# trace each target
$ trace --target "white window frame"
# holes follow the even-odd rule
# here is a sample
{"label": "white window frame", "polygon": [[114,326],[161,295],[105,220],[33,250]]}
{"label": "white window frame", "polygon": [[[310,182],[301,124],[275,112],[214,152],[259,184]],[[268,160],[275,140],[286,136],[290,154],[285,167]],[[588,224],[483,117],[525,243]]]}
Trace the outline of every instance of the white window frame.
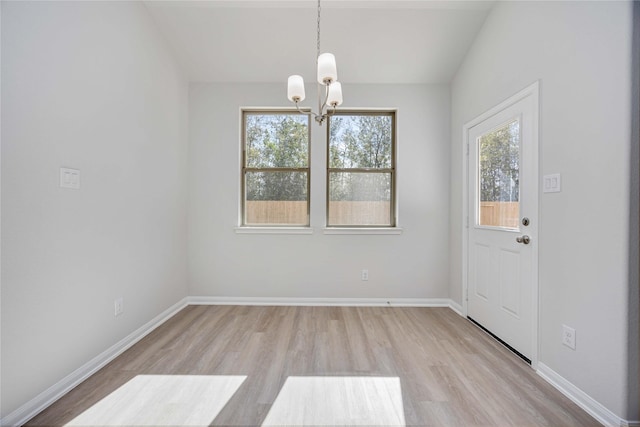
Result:
{"label": "white window frame", "polygon": [[[330,116],[327,121],[326,138],[326,202],[325,225],[324,234],[402,234],[402,229],[398,227],[397,188],[397,110],[393,109],[340,109]],[[330,135],[331,117],[340,115],[347,116],[367,115],[374,116],[390,116],[392,119],[392,128],[391,167],[383,169],[333,168],[330,167]],[[390,224],[375,225],[363,224],[338,225],[329,223],[330,195],[330,172],[375,173],[391,173],[390,220]]]}
{"label": "white window frame", "polygon": [[[307,155],[307,168],[261,168],[247,167],[246,144],[246,127],[248,115],[303,115],[294,109],[248,108],[242,108],[240,112],[241,120],[241,134],[240,143],[241,147],[240,198],[239,226],[235,228],[236,233],[243,234],[311,234],[313,231],[310,226],[311,181],[311,121],[307,116],[307,130],[308,134]],[[246,224],[246,174],[249,172],[262,172],[305,172],[307,176],[306,224]]]}

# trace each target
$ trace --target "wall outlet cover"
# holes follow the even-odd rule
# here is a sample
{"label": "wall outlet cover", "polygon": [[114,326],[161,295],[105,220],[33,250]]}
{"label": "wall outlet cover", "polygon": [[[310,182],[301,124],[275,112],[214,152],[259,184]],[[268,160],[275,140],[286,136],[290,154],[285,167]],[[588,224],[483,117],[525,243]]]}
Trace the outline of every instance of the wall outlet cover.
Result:
{"label": "wall outlet cover", "polygon": [[124,309],[123,300],[123,298],[121,297],[114,300],[114,314],[116,317],[122,314]]}
{"label": "wall outlet cover", "polygon": [[563,325],[562,344],[574,350],[576,349],[576,333],[575,329],[565,325]]}
{"label": "wall outlet cover", "polygon": [[76,189],[80,189],[80,171],[76,169],[64,168],[60,168],[60,187],[65,188]]}

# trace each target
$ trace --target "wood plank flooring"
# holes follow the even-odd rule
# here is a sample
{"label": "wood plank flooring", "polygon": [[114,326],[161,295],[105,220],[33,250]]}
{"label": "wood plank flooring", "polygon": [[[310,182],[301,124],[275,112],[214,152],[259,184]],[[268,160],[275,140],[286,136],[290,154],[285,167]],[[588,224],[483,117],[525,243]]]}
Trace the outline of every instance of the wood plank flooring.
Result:
{"label": "wood plank flooring", "polygon": [[[213,425],[342,424],[398,424],[428,426],[594,426],[601,425],[535,374],[531,368],[475,326],[447,308],[198,306],[189,306],[29,422],[28,426],[101,425],[130,425],[125,421],[91,420],[91,413],[166,412],[173,425]],[[214,394],[222,386],[226,396],[217,409],[196,422],[176,421],[175,414],[205,410],[206,400],[187,410],[166,388],[173,389],[184,401],[193,402],[193,379],[198,379],[198,386]],[[163,425],[161,416],[147,422],[138,418],[134,424]],[[157,378],[164,389],[161,393],[152,386]]]}

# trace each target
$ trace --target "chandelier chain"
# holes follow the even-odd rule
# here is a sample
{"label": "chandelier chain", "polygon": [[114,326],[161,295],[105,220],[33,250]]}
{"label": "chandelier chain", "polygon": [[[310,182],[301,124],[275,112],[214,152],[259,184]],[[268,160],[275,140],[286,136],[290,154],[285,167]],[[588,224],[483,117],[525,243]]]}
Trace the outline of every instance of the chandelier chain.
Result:
{"label": "chandelier chain", "polygon": [[320,0],[318,0],[317,13],[317,52],[316,59],[320,54],[320,29],[321,9]]}

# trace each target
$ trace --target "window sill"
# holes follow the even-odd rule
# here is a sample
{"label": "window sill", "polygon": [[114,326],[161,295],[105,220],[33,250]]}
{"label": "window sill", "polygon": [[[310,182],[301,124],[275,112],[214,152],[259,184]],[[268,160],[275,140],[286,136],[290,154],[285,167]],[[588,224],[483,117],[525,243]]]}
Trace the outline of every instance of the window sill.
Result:
{"label": "window sill", "polygon": [[308,235],[313,234],[313,228],[307,227],[235,227],[235,234],[266,234],[289,235],[294,235],[301,234]]}
{"label": "window sill", "polygon": [[380,228],[348,228],[332,227],[328,227],[323,229],[323,234],[330,235],[399,235],[403,233],[403,229],[398,227]]}

